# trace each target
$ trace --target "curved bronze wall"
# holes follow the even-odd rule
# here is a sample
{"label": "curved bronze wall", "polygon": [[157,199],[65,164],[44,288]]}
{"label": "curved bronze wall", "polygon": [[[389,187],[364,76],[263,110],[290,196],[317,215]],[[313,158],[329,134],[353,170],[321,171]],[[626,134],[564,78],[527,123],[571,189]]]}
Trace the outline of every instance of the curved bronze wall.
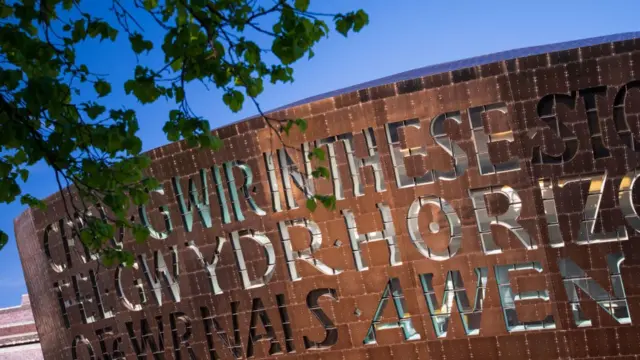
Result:
{"label": "curved bronze wall", "polygon": [[[46,359],[144,357],[192,359],[299,356],[310,359],[371,359],[509,358],[533,359],[578,358],[640,354],[640,261],[637,181],[640,152],[640,40],[624,39],[415,77],[338,95],[274,112],[276,118],[306,118],[310,127],[305,134],[292,131],[287,152],[260,119],[252,119],[215,130],[225,143],[225,151],[214,153],[189,148],[181,141],[151,151],[151,174],[162,181],[163,188],[153,192],[150,205],[131,214],[153,229],[153,238],[138,246],[127,233],[123,245],[137,254],[135,269],[99,267],[72,238],[59,193],[50,198],[47,212],[29,210],[15,220],[16,234],[44,354]],[[328,152],[324,165],[332,169],[330,180],[314,180],[312,192],[338,194],[337,209],[308,212],[300,186],[306,176],[303,152],[320,145]]]}

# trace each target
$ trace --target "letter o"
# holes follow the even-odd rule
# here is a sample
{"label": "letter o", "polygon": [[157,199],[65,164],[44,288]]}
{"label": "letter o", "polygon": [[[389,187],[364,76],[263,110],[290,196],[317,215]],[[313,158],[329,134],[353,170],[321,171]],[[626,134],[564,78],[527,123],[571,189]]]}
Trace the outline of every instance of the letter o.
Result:
{"label": "letter o", "polygon": [[[421,197],[415,200],[411,205],[408,212],[407,220],[407,224],[411,240],[421,254],[430,259],[438,261],[444,261],[449,259],[457,253],[461,246],[461,223],[457,214],[451,205],[445,200],[438,197],[429,196],[427,197]],[[439,251],[435,251],[429,248],[425,243],[419,229],[419,213],[423,206],[430,206],[438,208],[445,216],[449,225],[449,244],[446,250]],[[431,228],[431,233],[438,233],[440,229]]]}

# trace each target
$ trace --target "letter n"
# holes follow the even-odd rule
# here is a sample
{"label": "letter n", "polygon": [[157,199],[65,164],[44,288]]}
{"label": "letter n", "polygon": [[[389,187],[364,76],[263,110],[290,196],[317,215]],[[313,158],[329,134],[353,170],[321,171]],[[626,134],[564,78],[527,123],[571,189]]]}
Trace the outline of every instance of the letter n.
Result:
{"label": "letter n", "polygon": [[631,318],[629,310],[620,269],[621,264],[625,259],[622,253],[607,254],[607,260],[613,293],[613,296],[605,290],[574,262],[570,259],[566,258],[559,261],[559,266],[576,326],[581,327],[588,327],[592,326],[592,321],[586,318],[581,309],[580,300],[577,289],[581,289],[583,293],[592,299],[620,324],[631,324]]}

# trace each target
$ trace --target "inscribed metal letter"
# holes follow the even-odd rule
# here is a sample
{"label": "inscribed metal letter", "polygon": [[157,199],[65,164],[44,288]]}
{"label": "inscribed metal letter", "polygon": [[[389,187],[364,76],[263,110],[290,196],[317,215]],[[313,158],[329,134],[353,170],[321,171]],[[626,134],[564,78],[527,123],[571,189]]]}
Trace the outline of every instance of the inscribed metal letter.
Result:
{"label": "inscribed metal letter", "polygon": [[362,256],[360,245],[362,243],[368,243],[376,241],[386,241],[388,246],[390,257],[390,262],[391,266],[397,266],[402,264],[399,247],[397,243],[394,225],[389,207],[382,202],[377,205],[381,215],[383,223],[383,230],[364,234],[359,234],[353,213],[349,209],[342,210],[348,230],[350,241],[356,267],[357,271],[366,271],[368,267]]}
{"label": "inscribed metal letter", "polygon": [[[454,256],[461,247],[462,231],[461,223],[459,218],[452,206],[445,199],[431,196],[418,198],[414,201],[409,209],[407,219],[407,224],[411,240],[421,254],[428,258],[439,261],[444,261]],[[420,211],[423,206],[428,206],[437,208],[443,213],[449,225],[449,245],[446,250],[438,251],[432,250],[424,241],[419,228],[419,215]],[[437,230],[430,228],[430,232],[435,234],[441,230],[436,222],[429,225],[437,225]]]}
{"label": "inscribed metal letter", "polygon": [[[297,219],[293,220],[280,221],[278,225],[282,240],[282,245],[285,253],[285,257],[291,280],[296,282],[302,278],[298,275],[295,260],[301,260],[306,262],[321,272],[327,275],[337,275],[343,271],[339,269],[333,269],[314,257],[314,252],[320,248],[322,243],[322,235],[319,226],[313,221],[305,219]],[[291,227],[301,227],[307,230],[311,239],[310,243],[310,247],[298,251],[294,251],[288,228]]]}
{"label": "inscribed metal letter", "polygon": [[516,302],[528,300],[538,300],[549,301],[549,294],[546,289],[542,290],[522,292],[514,294],[510,284],[509,272],[514,271],[534,270],[540,273],[543,270],[539,262],[532,262],[530,263],[499,265],[494,266],[497,284],[507,330],[509,332],[513,332],[533,330],[553,329],[557,328],[552,314],[547,314],[543,320],[527,322],[522,322],[518,319],[516,309]]}

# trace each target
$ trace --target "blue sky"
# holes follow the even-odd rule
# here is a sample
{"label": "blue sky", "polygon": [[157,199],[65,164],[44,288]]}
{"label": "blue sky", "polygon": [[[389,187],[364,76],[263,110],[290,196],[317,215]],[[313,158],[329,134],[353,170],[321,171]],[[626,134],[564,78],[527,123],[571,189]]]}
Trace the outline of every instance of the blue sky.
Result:
{"label": "blue sky", "polygon": [[[317,46],[313,60],[303,60],[295,66],[295,83],[267,87],[259,99],[262,109],[272,109],[310,96],[424,66],[505,50],[623,32],[640,30],[637,17],[640,12],[640,0],[529,1],[485,0],[313,0],[312,10],[322,12],[346,11],[350,9],[363,8],[370,14],[370,25],[360,33],[346,39],[335,33]],[[112,106],[122,104],[137,108],[141,127],[140,135],[146,150],[162,145],[167,142],[161,129],[170,108],[166,103],[142,107],[122,92],[120,84],[132,75],[136,60],[128,49],[128,42],[123,36],[123,41],[109,45],[90,44],[80,49],[79,58],[97,72],[110,74],[115,90],[109,101]],[[25,208],[19,204],[0,204],[0,228],[10,234],[10,242],[0,253],[0,307],[18,305],[21,295],[27,291],[13,234],[13,221]],[[213,128],[256,114],[255,108],[247,102],[241,112],[234,114],[225,108],[220,93],[193,86],[188,93],[190,103],[196,112],[209,119]],[[44,197],[58,190],[51,172],[45,165],[34,167],[24,190],[36,196]],[[87,5],[98,8],[105,3],[99,0],[86,0]]]}

